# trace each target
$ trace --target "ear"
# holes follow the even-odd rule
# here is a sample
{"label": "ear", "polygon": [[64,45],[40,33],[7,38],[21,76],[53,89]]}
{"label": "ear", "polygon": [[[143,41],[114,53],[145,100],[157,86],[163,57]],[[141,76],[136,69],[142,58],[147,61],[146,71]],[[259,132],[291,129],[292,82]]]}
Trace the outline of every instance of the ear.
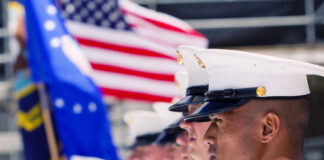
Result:
{"label": "ear", "polygon": [[280,121],[279,117],[276,113],[270,112],[268,112],[263,118],[261,123],[261,127],[263,128],[260,128],[261,132],[261,136],[260,134],[261,139],[261,143],[267,143],[271,141],[277,134],[279,130],[280,126]]}

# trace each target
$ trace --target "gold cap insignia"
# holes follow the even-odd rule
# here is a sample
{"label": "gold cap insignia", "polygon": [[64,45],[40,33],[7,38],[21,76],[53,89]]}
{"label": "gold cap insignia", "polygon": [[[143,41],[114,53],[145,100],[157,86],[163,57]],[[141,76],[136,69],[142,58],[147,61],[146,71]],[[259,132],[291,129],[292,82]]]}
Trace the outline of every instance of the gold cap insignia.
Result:
{"label": "gold cap insignia", "polygon": [[266,89],[263,87],[258,87],[256,90],[256,94],[259,96],[264,96],[266,92]]}
{"label": "gold cap insignia", "polygon": [[205,64],[204,64],[200,58],[195,54],[194,55],[194,56],[197,60],[200,67],[202,68],[206,68]]}
{"label": "gold cap insignia", "polygon": [[196,96],[195,96],[192,101],[195,102],[196,102],[196,101],[198,97]]}
{"label": "gold cap insignia", "polygon": [[184,66],[183,58],[182,57],[180,53],[178,52],[180,51],[176,51],[177,56],[177,60],[179,64]]}

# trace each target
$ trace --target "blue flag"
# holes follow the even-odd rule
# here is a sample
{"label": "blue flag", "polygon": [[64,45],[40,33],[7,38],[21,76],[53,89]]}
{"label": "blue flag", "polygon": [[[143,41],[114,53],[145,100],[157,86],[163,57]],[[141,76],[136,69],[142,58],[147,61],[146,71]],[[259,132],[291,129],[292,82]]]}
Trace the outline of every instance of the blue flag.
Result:
{"label": "blue flag", "polygon": [[88,75],[91,73],[91,67],[83,57],[78,45],[73,37],[68,33],[58,10],[53,0],[24,0],[25,14],[26,12],[28,63],[31,69],[33,81],[37,83],[40,82],[45,84],[50,96],[52,106],[53,116],[56,131],[64,153],[69,159],[73,156],[79,156],[96,157],[108,160],[113,160],[118,159],[115,146],[113,144],[110,131],[110,125],[107,118],[108,112],[104,103],[100,92],[92,80]]}

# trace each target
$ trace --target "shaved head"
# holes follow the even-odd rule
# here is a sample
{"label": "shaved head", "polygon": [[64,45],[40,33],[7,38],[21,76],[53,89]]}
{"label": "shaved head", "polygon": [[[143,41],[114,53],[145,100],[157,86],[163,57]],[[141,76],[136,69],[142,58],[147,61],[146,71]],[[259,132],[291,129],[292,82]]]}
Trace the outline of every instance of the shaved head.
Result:
{"label": "shaved head", "polygon": [[257,112],[265,114],[269,112],[272,112],[278,115],[279,118],[282,125],[283,126],[287,129],[287,133],[291,136],[288,137],[291,138],[291,142],[298,142],[302,143],[304,132],[307,126],[309,118],[309,99],[307,98],[292,98],[290,99],[282,99],[264,100],[266,99],[253,100],[250,102],[252,107],[249,107],[250,113],[256,114]]}

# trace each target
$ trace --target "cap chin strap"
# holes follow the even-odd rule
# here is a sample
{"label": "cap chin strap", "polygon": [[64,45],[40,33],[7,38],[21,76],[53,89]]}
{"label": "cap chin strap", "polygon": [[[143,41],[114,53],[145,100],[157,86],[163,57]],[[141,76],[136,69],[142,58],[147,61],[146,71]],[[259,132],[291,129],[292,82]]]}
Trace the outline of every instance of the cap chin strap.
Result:
{"label": "cap chin strap", "polygon": [[238,99],[253,98],[258,97],[257,92],[256,94],[257,87],[254,87],[252,88],[233,89],[228,89],[217,91],[210,91],[205,93],[205,101],[213,101],[231,99]]}
{"label": "cap chin strap", "polygon": [[206,91],[208,91],[208,85],[204,85],[200,86],[195,86],[187,88],[186,95],[187,96],[192,95],[203,96]]}

